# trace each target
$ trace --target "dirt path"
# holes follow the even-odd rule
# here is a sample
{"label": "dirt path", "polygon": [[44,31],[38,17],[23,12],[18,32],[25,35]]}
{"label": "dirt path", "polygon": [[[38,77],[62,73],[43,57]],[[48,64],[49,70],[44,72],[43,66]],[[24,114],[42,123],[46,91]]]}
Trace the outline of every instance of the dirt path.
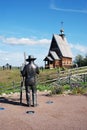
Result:
{"label": "dirt path", "polygon": [[[4,110],[0,110],[0,130],[87,130],[87,96],[72,96],[74,95],[68,96],[51,96],[53,97],[47,96],[46,97],[45,92],[41,93],[39,91],[38,96],[38,106],[33,108],[34,107],[27,107],[26,105],[25,94],[23,96],[23,103],[25,103],[21,106],[20,104],[19,106],[19,94],[15,94],[7,96],[7,95],[0,97],[0,108],[4,108]],[[26,112],[28,111],[34,111],[34,113],[32,114],[27,114]],[[48,102],[51,101],[51,103]]]}

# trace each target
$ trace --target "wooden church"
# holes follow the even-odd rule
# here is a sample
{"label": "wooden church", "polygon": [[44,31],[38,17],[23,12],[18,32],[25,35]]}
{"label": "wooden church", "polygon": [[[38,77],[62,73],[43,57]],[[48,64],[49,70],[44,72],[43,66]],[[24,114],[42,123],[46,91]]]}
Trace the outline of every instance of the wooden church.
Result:
{"label": "wooden church", "polygon": [[60,34],[53,34],[52,40],[51,43],[48,54],[45,58],[44,60],[45,62],[45,67],[46,69],[57,68],[61,67],[64,68],[64,67],[67,68],[71,68],[72,64],[72,55],[69,45],[65,36],[64,31],[62,28],[60,31]]}

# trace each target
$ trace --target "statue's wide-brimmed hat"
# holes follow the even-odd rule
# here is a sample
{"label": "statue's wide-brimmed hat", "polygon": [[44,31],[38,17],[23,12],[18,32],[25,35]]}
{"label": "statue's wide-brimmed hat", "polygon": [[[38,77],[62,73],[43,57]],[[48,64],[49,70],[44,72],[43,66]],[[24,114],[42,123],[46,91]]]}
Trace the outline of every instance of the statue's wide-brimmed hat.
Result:
{"label": "statue's wide-brimmed hat", "polygon": [[35,56],[29,55],[27,59],[25,60],[28,61],[33,61],[37,59],[33,57]]}

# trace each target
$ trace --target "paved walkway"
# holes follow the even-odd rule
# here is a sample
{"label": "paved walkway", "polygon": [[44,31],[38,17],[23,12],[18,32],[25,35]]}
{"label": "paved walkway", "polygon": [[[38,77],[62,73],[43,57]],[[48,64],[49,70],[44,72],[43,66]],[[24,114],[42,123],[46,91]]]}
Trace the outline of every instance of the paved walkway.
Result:
{"label": "paved walkway", "polygon": [[[0,130],[87,130],[87,96],[80,96],[82,95],[76,96],[73,95],[67,96],[68,95],[64,96],[55,96],[49,97],[51,96],[46,96],[44,92],[42,93],[38,93],[38,106],[33,108],[34,107],[28,107],[26,106],[25,93],[23,96],[23,106],[19,105],[19,94],[15,94],[7,96],[0,97],[0,108],[4,108],[4,110],[0,110]],[[28,111],[34,111],[34,113],[32,115],[31,113],[29,114],[25,113]],[[51,103],[48,102],[50,101]]]}

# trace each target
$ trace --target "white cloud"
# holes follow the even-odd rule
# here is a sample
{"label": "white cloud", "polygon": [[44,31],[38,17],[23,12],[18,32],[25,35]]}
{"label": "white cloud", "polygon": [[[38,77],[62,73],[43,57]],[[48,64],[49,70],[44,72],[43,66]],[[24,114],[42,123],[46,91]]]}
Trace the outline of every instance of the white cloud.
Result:
{"label": "white cloud", "polygon": [[29,38],[20,38],[12,37],[8,38],[1,36],[0,35],[0,40],[4,43],[14,45],[29,45],[42,44],[48,44],[52,41],[48,39],[38,39],[40,40],[36,39],[31,38],[33,39]]}
{"label": "white cloud", "polygon": [[[45,55],[45,52],[49,50],[45,48],[48,48],[51,41],[52,40],[46,39],[36,39],[35,37],[29,38],[22,38],[10,37],[10,38],[8,37],[0,36],[0,42],[8,45],[10,44],[10,45],[38,45],[34,47],[30,46],[32,47],[29,46],[29,50],[27,47],[23,47],[21,46],[21,47],[20,51],[18,47],[17,50],[15,46],[15,48],[13,47],[12,46],[10,51],[9,46],[2,46],[2,43],[1,45],[3,50],[4,51],[0,50],[0,66],[5,65],[7,63],[11,64],[13,66],[20,66],[23,62],[24,64],[24,50],[27,54],[27,55],[31,54],[31,55],[35,54],[35,57],[38,59],[35,61],[40,67],[43,63],[43,59]],[[9,51],[6,51],[7,50]]]}
{"label": "white cloud", "polygon": [[[4,52],[6,51],[2,52],[0,50],[0,66],[6,65],[7,63],[13,66],[21,66],[24,62],[24,52],[15,52],[17,53],[13,52]],[[35,53],[35,59],[36,57],[35,63],[39,66],[44,66],[44,61],[43,60],[45,57],[46,56],[44,51],[41,52],[43,53],[39,53],[39,51],[36,55]],[[28,53],[26,53],[26,59],[28,57]]]}
{"label": "white cloud", "polygon": [[50,6],[51,9],[58,11],[70,12],[79,13],[83,13],[87,14],[87,10],[83,10],[71,9],[67,9],[56,7],[56,4],[55,6],[54,2],[53,0]]}
{"label": "white cloud", "polygon": [[77,50],[82,53],[85,54],[87,53],[87,47],[78,43],[76,44],[74,44],[70,43],[70,47],[73,49]]}
{"label": "white cloud", "polygon": [[0,66],[5,65],[7,63],[8,63],[14,66],[16,65],[19,66],[24,62],[23,53],[15,52],[17,53],[13,52],[9,52],[5,51],[7,52],[3,51],[0,51]]}

